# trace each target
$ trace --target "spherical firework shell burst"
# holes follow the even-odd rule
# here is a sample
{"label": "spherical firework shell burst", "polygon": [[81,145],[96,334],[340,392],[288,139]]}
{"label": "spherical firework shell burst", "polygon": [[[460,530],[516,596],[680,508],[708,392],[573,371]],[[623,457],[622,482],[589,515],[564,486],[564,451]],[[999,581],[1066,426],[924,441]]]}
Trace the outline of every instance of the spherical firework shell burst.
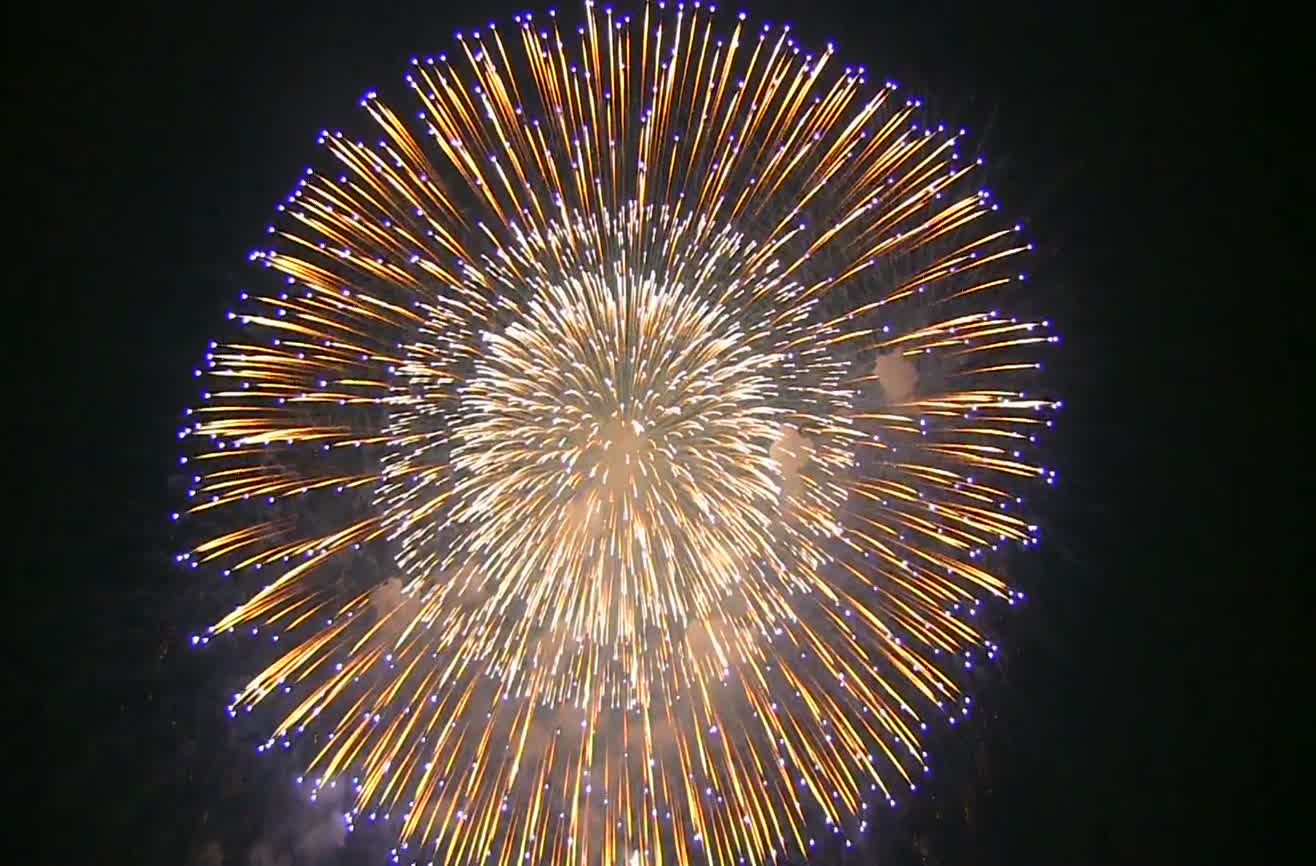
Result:
{"label": "spherical firework shell burst", "polygon": [[1035,530],[1019,513],[1023,488],[1050,478],[1024,454],[1055,404],[1027,393],[1047,323],[1016,320],[994,308],[1027,246],[972,181],[976,164],[958,159],[958,133],[920,125],[919,106],[866,82],[862,68],[835,73],[833,50],[810,56],[783,27],[754,27],[702,7],[647,8],[633,19],[588,5],[574,35],[550,13],[460,36],[452,57],[417,59],[407,80],[421,103],[414,122],[371,93],[362,102],[379,129],[375,145],[325,132],[334,171],[308,171],[253,259],[283,279],[235,311],[241,334],[207,354],[208,390],[185,431],[196,476],[189,509],[209,531],[182,559],[235,577],[259,571],[266,584],[201,637],[241,629],[278,641],[277,658],[235,696],[230,712],[275,705],[272,748],[307,737],[313,790],[344,783],[354,797],[347,822],[389,814],[405,844],[429,846],[447,863],[759,862],[812,847],[815,829],[865,827],[869,806],[910,788],[927,761],[919,741],[928,719],[962,711],[955,669],[994,649],[971,621],[983,597],[1014,598],[983,558],[1002,543],[1032,544]]}

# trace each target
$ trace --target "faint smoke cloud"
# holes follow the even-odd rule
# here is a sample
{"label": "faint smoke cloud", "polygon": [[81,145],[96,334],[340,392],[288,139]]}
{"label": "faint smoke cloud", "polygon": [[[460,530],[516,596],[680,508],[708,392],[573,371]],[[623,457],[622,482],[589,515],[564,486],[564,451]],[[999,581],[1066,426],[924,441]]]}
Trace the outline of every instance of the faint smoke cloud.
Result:
{"label": "faint smoke cloud", "polygon": [[378,615],[386,615],[405,603],[407,599],[401,578],[394,577],[379,584],[371,590],[370,599],[372,607]]}
{"label": "faint smoke cloud", "polygon": [[398,640],[420,611],[420,602],[414,593],[407,592],[402,578],[394,577],[375,586],[370,593],[370,603],[376,617],[387,618],[385,624],[378,633],[380,637],[390,642]]}
{"label": "faint smoke cloud", "polygon": [[275,852],[269,844],[262,842],[253,846],[248,853],[247,866],[290,866],[290,859],[287,855]]}
{"label": "faint smoke cloud", "polygon": [[346,823],[341,816],[348,803],[345,795],[341,791],[337,795],[327,794],[320,808],[308,813],[293,813],[273,822],[271,832],[248,849],[244,866],[296,866],[336,862],[335,853],[345,842],[347,830]]}
{"label": "faint smoke cloud", "polygon": [[918,371],[912,362],[899,354],[893,353],[886,355],[879,355],[875,362],[874,374],[877,378],[887,403],[898,403],[906,401],[913,395],[918,383]]}
{"label": "faint smoke cloud", "polygon": [[800,492],[800,474],[812,456],[814,448],[812,442],[793,427],[787,426],[782,428],[780,435],[770,448],[770,457],[780,468],[783,497],[787,499],[797,498]]}
{"label": "faint smoke cloud", "polygon": [[224,855],[222,846],[218,841],[212,840],[207,842],[193,854],[189,861],[190,866],[224,866]]}
{"label": "faint smoke cloud", "polygon": [[331,817],[317,823],[300,837],[297,846],[297,851],[301,859],[309,858],[311,862],[319,862],[334,850],[342,846],[345,840],[347,830],[345,821],[337,817]]}

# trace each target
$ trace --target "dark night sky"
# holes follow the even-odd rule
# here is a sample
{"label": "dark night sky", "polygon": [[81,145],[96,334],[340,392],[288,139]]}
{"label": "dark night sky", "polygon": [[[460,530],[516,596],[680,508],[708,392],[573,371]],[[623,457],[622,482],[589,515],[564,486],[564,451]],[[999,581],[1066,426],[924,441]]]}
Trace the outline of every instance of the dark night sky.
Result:
{"label": "dark night sky", "polygon": [[[773,3],[746,3],[753,16],[777,21],[785,8],[800,38],[818,45],[835,37],[844,62],[862,63],[927,98],[941,117],[966,126],[991,162],[991,185],[1006,210],[1028,222],[1040,250],[1033,277],[1066,341],[1051,371],[1066,400],[1055,457],[1063,483],[1049,501],[1043,550],[1020,567],[1031,602],[1000,622],[1005,663],[978,686],[980,713],[955,736],[936,741],[937,776],[869,845],[870,862],[977,866],[1196,862],[1232,832],[1213,793],[1238,761],[1211,730],[1224,720],[1215,684],[1246,665],[1207,640],[1206,613],[1224,599],[1225,583],[1210,527],[1225,498],[1192,468],[1210,447],[1184,408],[1206,399],[1218,374],[1202,361],[1219,309],[1206,225],[1225,238],[1238,218],[1200,182],[1217,171],[1212,142],[1242,87],[1223,65],[1209,72],[1200,59],[1214,50],[1213,25],[1169,10],[1092,4],[1080,11],[1052,3]],[[191,369],[249,271],[244,256],[313,151],[321,126],[359,127],[356,99],[369,86],[406,98],[399,78],[409,55],[445,49],[452,32],[515,11],[501,0],[468,7],[431,3],[204,4],[204,8],[53,10],[55,50],[32,75],[42,92],[30,115],[44,169],[9,168],[46,203],[38,247],[44,350],[37,358],[41,407],[14,422],[56,460],[32,463],[52,504],[20,543],[39,553],[28,567],[37,596],[18,628],[34,651],[17,687],[39,737],[19,764],[30,766],[40,818],[65,831],[41,839],[91,862],[183,866],[208,841],[224,847],[230,864],[248,865],[253,845],[292,849],[311,822],[287,791],[292,765],[271,767],[228,734],[221,706],[235,674],[221,653],[182,652],[201,593],[170,566],[170,476],[179,411],[194,396]],[[355,841],[315,862],[380,864]]]}

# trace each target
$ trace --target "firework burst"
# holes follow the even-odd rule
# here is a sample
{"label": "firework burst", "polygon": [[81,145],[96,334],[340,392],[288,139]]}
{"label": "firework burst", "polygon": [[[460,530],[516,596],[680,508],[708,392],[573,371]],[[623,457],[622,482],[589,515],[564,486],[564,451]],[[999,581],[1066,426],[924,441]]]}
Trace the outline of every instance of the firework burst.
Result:
{"label": "firework burst", "polygon": [[187,513],[208,531],[181,559],[254,589],[196,643],[239,628],[275,641],[275,659],[233,698],[230,714],[273,704],[273,733],[263,749],[307,743],[311,789],[350,789],[348,823],[388,815],[407,846],[430,847],[442,863],[760,863],[812,847],[811,827],[864,827],[872,803],[894,801],[927,767],[919,739],[929,720],[962,712],[955,669],[995,650],[970,617],[985,597],[1015,598],[984,560],[1000,543],[1032,544],[1035,530],[1018,512],[1022,488],[1050,478],[1023,454],[1056,404],[1024,393],[1048,326],[997,313],[992,299],[1021,278],[1011,264],[1027,247],[972,180],[977,163],[959,157],[960,133],[919,125],[919,106],[867,81],[863,67],[834,72],[833,49],[810,55],[782,28],[723,19],[709,6],[646,7],[635,19],[586,4],[581,27],[565,33],[552,13],[458,36],[455,54],[414,60],[407,80],[420,105],[410,120],[371,93],[361,102],[377,127],[375,143],[324,132],[334,171],[307,171],[253,260],[283,278],[233,312],[241,336],[212,346],[202,371],[209,388],[183,430],[195,476]]}

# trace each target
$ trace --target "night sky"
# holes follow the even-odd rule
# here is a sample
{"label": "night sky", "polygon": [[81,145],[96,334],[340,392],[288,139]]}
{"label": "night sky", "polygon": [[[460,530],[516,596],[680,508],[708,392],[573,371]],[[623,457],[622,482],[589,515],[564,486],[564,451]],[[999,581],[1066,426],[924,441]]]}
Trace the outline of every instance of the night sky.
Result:
{"label": "night sky", "polygon": [[[1230,212],[1200,181],[1216,174],[1212,131],[1243,88],[1223,67],[1205,71],[1200,58],[1215,50],[1207,23],[1165,10],[1092,4],[1081,12],[1050,3],[772,3],[745,4],[754,17],[790,21],[803,42],[837,41],[841,59],[898,81],[949,122],[963,125],[989,162],[989,183],[1006,212],[1025,221],[1038,247],[1031,278],[1064,339],[1047,376],[1066,401],[1050,456],[1061,482],[1045,502],[1043,549],[1017,562],[1016,578],[1030,600],[995,623],[1005,659],[974,686],[977,714],[955,733],[931,740],[936,772],[921,794],[879,825],[858,863],[999,866],[1199,862],[1230,829],[1216,801],[1222,777],[1243,762],[1212,729],[1225,710],[1217,686],[1247,665],[1209,637],[1204,612],[1228,599],[1210,525],[1226,504],[1227,489],[1207,482],[1203,404],[1220,384],[1207,330],[1219,316],[1210,245],[1233,231]],[[407,100],[400,78],[410,54],[445,50],[453,32],[524,8],[497,3],[210,3],[198,8],[51,10],[55,49],[31,70],[33,138],[43,168],[9,167],[44,202],[38,240],[40,313],[22,325],[41,349],[23,362],[40,396],[15,419],[23,439],[52,454],[20,470],[50,503],[23,520],[21,592],[8,613],[30,661],[17,667],[19,727],[37,732],[8,783],[56,833],[31,831],[46,852],[32,861],[159,865],[383,864],[379,839],[319,839],[323,816],[293,798],[294,764],[258,756],[224,719],[223,701],[243,672],[237,655],[184,648],[184,638],[207,617],[205,577],[172,568],[175,432],[196,388],[191,372],[236,294],[254,273],[244,257],[315,150],[320,128],[367,129],[356,101],[367,87]]]}

